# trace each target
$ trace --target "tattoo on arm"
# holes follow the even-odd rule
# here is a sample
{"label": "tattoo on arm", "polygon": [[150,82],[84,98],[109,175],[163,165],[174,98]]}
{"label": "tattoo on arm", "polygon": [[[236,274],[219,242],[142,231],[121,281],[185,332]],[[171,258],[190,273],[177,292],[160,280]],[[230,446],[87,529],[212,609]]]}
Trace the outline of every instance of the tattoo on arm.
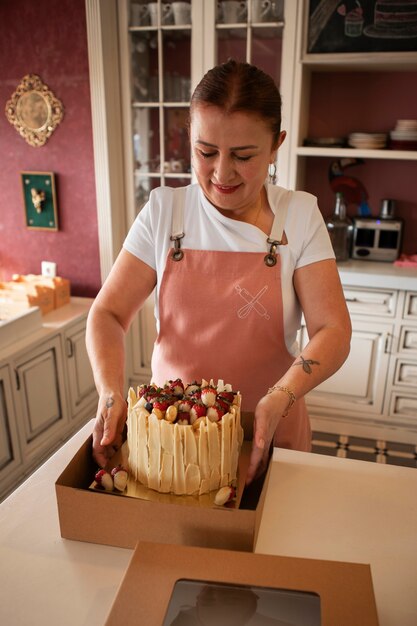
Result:
{"label": "tattoo on arm", "polygon": [[110,397],[106,401],[106,405],[105,403],[106,408],[111,408],[114,404],[114,399]]}
{"label": "tattoo on arm", "polygon": [[317,364],[321,364],[319,362],[311,359],[304,359],[300,354],[300,357],[301,361],[299,362],[294,363],[293,366],[301,365],[304,372],[305,372],[311,375],[312,371],[311,365]]}

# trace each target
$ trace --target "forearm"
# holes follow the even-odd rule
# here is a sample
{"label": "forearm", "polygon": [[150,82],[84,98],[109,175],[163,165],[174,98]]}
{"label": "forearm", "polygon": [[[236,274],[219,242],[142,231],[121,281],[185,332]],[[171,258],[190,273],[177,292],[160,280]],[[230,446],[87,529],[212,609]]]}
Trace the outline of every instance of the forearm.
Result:
{"label": "forearm", "polygon": [[92,367],[95,383],[99,396],[108,393],[117,392],[124,395],[125,359],[125,330],[114,315],[94,303],[87,320],[86,342],[87,350]]}
{"label": "forearm", "polygon": [[294,360],[290,367],[276,384],[290,389],[297,399],[303,396],[337,371],[343,364],[348,356],[350,349],[350,339],[351,335],[350,324],[346,327],[322,327],[310,340],[301,352]]}

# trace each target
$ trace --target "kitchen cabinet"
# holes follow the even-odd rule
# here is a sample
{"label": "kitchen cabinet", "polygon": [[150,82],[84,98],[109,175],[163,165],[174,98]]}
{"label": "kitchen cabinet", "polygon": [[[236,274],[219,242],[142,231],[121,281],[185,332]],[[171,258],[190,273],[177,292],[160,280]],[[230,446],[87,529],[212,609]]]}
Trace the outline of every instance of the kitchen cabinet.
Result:
{"label": "kitchen cabinet", "polygon": [[98,399],[91,367],[85,343],[86,325],[86,320],[84,319],[72,325],[64,332],[66,375],[68,390],[68,395],[69,413],[71,422],[78,422],[81,416],[86,414],[93,415]]}
{"label": "kitchen cabinet", "polygon": [[95,415],[97,398],[92,372],[85,346],[85,335],[86,319],[92,300],[85,298],[72,298],[70,303],[42,317],[42,324],[39,329],[3,349],[0,358],[0,499],[13,489],[25,476],[31,472],[71,434]]}
{"label": "kitchen cabinet", "polygon": [[[357,160],[355,165],[344,169],[343,174],[358,179],[363,184],[372,215],[378,216],[382,199],[391,197],[397,201],[397,216],[406,220],[402,250],[410,254],[415,252],[414,214],[417,203],[417,190],[411,183],[417,160],[417,150],[379,149],[368,149],[334,146],[320,147],[317,141],[311,146],[311,140],[346,138],[353,132],[388,133],[394,129],[398,119],[415,119],[417,108],[417,51],[407,52],[326,53],[312,54],[307,51],[308,27],[308,1],[298,0],[296,39],[292,63],[293,75],[293,108],[286,141],[288,151],[280,165],[280,176],[286,186],[311,192],[318,197],[320,207],[324,215],[331,215],[334,205],[334,195],[330,183],[332,162],[345,158]],[[358,203],[351,202],[348,207],[348,212],[352,217],[358,213]],[[321,12],[332,11],[331,2]],[[334,3],[334,15],[338,3]]]}
{"label": "kitchen cabinet", "polygon": [[[398,441],[406,443],[417,443],[417,331],[416,292],[392,289],[369,289],[345,286],[344,291],[352,322],[352,338],[350,355],[344,365],[331,377],[307,395],[306,399],[314,430]],[[307,339],[304,325],[300,334],[301,345],[305,345]]]}
{"label": "kitchen cabinet", "polygon": [[62,349],[59,335],[41,343],[12,362],[16,377],[16,385],[14,391],[16,406],[17,422],[22,453],[26,464],[31,465],[35,459],[44,457],[53,445],[60,433],[68,431],[68,415],[65,397],[65,384]]}
{"label": "kitchen cabinet", "polygon": [[17,429],[13,398],[12,382],[11,373],[8,365],[0,367],[0,499],[3,492],[7,491],[16,479],[22,464],[22,460]]}

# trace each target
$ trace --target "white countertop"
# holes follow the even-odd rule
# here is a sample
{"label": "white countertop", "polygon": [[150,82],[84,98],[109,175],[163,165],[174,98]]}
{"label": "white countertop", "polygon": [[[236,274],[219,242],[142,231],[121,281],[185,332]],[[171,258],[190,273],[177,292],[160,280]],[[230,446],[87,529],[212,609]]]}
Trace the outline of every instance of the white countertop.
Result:
{"label": "white countertop", "polygon": [[339,275],[344,286],[355,286],[369,288],[384,288],[417,291],[417,268],[409,267],[399,267],[391,263],[370,261],[354,260],[338,263]]}
{"label": "white countertop", "polygon": [[[256,548],[256,552],[371,563],[381,626],[415,626],[417,611],[417,470],[277,449],[275,455]],[[0,506],[0,623],[16,626],[55,624],[62,626],[102,626],[132,554],[130,550],[61,539],[54,487],[55,480],[93,429],[91,420],[6,500]]]}

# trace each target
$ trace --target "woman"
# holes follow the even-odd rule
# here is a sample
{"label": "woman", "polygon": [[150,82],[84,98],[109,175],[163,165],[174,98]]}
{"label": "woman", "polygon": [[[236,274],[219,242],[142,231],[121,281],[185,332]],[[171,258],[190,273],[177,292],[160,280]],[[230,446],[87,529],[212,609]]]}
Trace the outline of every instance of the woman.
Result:
{"label": "woman", "polygon": [[[121,442],[126,415],[124,384],[124,337],[135,314],[156,286],[156,312],[158,335],[152,358],[152,380],[158,384],[179,377],[188,382],[203,378],[223,379],[242,393],[244,410],[255,412],[253,445],[247,481],[251,481],[265,466],[271,444],[310,451],[311,432],[303,396],[341,367],[349,352],[351,328],[331,244],[314,196],[301,192],[292,192],[264,182],[286,134],[281,129],[281,97],[272,79],[256,67],[231,60],[208,71],[195,90],[190,104],[190,135],[193,167],[198,184],[175,190],[168,188],[155,189],[129,232],[121,252],[94,303],[88,319],[87,345],[99,394],[98,410],[93,435],[93,449],[96,460],[102,467]],[[310,341],[298,355],[296,334],[303,311]]]}

